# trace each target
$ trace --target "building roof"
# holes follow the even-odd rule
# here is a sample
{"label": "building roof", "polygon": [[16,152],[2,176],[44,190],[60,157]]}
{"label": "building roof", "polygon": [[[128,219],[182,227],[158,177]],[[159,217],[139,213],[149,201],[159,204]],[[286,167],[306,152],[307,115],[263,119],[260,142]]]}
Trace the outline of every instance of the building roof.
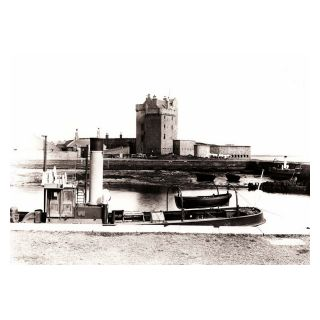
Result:
{"label": "building roof", "polygon": [[195,140],[183,139],[173,139],[174,142],[177,142],[175,141],[180,142],[191,142],[196,143]]}
{"label": "building roof", "polygon": [[78,139],[70,140],[66,141],[65,146],[66,148],[79,147],[84,147],[90,145],[90,138],[80,138]]}
{"label": "building roof", "polygon": [[201,146],[211,146],[211,144],[199,142],[197,142],[194,144]]}
{"label": "building roof", "polygon": [[222,147],[252,147],[248,145],[239,145],[229,144],[219,145],[211,144],[211,146]]}

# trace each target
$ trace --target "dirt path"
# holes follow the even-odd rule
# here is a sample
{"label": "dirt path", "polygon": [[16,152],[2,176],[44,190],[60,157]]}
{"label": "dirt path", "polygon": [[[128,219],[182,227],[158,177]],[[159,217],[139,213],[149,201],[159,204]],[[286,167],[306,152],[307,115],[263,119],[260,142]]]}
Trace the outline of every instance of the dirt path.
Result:
{"label": "dirt path", "polygon": [[91,233],[79,232],[51,232],[29,231],[11,231],[11,262],[19,264],[94,264],[147,264],[151,265],[210,264],[218,265],[223,264],[237,265],[242,264],[261,264],[265,265],[282,264],[310,264],[310,249],[309,236],[271,236],[237,235],[189,234],[146,234],[142,233],[130,234]]}

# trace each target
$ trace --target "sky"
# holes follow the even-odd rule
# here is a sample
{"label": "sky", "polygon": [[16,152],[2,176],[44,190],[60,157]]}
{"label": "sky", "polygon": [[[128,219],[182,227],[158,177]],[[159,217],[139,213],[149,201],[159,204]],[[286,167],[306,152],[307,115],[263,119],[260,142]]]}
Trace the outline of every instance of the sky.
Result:
{"label": "sky", "polygon": [[[27,19],[26,27],[18,28],[12,23],[13,33],[20,40],[12,44],[15,51],[10,60],[11,146],[27,145],[33,135],[47,135],[50,141],[73,139],[76,127],[81,137],[94,137],[99,127],[103,137],[107,132],[110,137],[118,137],[121,131],[124,137],[135,137],[135,105],[143,102],[148,93],[161,98],[168,96],[177,98],[179,111],[178,139],[189,139],[204,143],[223,144],[252,145],[252,154],[300,155],[309,158],[309,106],[308,101],[310,65],[307,38],[302,28],[311,23],[306,19],[305,10],[293,1],[288,9],[285,2],[270,2],[270,6],[259,6],[253,1],[246,1],[240,5],[236,2],[229,1],[225,4],[200,1],[196,7],[192,1],[185,2],[182,8],[177,2],[155,2],[152,7],[149,2],[138,1],[134,4],[124,1],[108,6],[95,1],[89,6],[80,1],[75,7],[67,1],[62,10],[49,6],[43,15],[32,14],[32,5],[27,7],[22,1],[15,17],[21,27]],[[272,4],[276,5],[277,11],[272,9]]]}

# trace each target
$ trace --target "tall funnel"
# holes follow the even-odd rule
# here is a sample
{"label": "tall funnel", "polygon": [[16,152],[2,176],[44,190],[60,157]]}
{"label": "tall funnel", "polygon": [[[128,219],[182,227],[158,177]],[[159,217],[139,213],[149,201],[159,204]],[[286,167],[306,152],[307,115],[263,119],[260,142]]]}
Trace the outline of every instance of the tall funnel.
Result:
{"label": "tall funnel", "polygon": [[102,195],[103,187],[103,139],[97,138],[90,138],[90,177],[89,200],[89,204],[94,205],[99,203]]}

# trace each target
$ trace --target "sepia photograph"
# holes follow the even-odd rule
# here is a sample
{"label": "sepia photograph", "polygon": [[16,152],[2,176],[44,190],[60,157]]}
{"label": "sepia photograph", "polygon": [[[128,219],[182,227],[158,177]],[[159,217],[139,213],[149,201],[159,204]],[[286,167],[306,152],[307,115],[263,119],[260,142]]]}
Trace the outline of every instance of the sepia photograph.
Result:
{"label": "sepia photograph", "polygon": [[[135,314],[139,318],[164,318],[166,307],[177,318],[202,318],[210,316],[211,296],[215,284],[222,294],[213,293],[221,303],[217,315],[234,318],[236,309],[244,311],[239,317],[256,320],[258,309],[249,312],[238,299],[230,311],[226,296],[250,297],[258,287],[271,291],[263,298],[274,306],[261,317],[312,318],[314,314],[293,293],[306,291],[315,251],[309,239],[314,226],[311,193],[311,155],[313,150],[310,101],[312,58],[307,32],[313,25],[312,5],[297,2],[209,1],[192,2],[158,1],[29,2],[15,1],[18,5],[7,8],[13,18],[8,39],[8,84],[10,117],[3,138],[7,141],[9,188],[5,197],[9,205],[4,223],[8,241],[7,269],[15,276],[10,292],[17,287],[26,298],[31,287],[32,297],[40,295],[41,310],[47,311],[54,294],[78,303],[92,290],[97,290],[88,300],[103,306],[93,311],[79,306],[73,316],[67,302],[64,310],[67,317],[90,318],[98,317],[105,307],[112,309],[110,316],[117,319],[131,317],[130,309],[137,311],[139,301],[148,306],[144,312]],[[292,303],[291,309],[284,311],[280,302]],[[156,304],[168,305],[156,316]],[[188,299],[199,305],[200,310],[192,303],[188,312]],[[176,309],[173,301],[186,304]],[[280,297],[280,287],[288,293]],[[251,303],[257,306],[259,295]],[[56,309],[51,317],[60,315]]]}

